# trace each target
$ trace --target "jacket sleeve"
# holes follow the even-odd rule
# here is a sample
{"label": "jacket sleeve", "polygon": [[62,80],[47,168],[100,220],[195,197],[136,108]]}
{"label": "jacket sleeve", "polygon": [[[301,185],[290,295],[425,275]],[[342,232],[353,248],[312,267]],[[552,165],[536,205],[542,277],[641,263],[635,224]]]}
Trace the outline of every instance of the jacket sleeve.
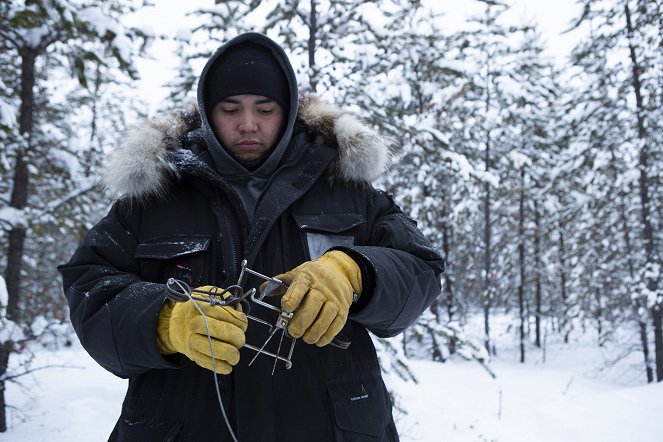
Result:
{"label": "jacket sleeve", "polygon": [[408,217],[385,192],[374,191],[368,208],[370,238],[365,246],[337,247],[351,255],[362,269],[364,290],[357,305],[352,307],[349,318],[363,325],[379,337],[391,337],[400,333],[414,322],[431,304],[440,294],[440,275],[444,270],[444,259],[417,227],[416,222]]}
{"label": "jacket sleeve", "polygon": [[[107,216],[91,229],[68,263],[58,268],[62,276],[65,295],[68,301],[72,324],[84,348],[104,368],[121,377],[129,377],[154,368],[172,368],[180,365],[164,358],[159,352],[156,339],[156,324],[160,310],[165,302],[164,285],[144,281],[138,275],[138,266],[134,257],[137,241],[128,223],[122,216],[122,208],[127,203],[117,202]],[[132,214],[140,212],[134,207]]]}

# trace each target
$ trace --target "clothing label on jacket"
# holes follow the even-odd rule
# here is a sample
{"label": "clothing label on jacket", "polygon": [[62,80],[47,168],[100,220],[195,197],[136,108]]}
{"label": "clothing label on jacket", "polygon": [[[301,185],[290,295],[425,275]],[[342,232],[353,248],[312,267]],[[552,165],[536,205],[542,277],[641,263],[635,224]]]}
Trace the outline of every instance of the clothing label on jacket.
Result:
{"label": "clothing label on jacket", "polygon": [[307,242],[311,260],[317,259],[325,253],[329,249],[336,246],[352,246],[354,243],[354,237],[346,235],[328,234],[309,232],[307,232]]}

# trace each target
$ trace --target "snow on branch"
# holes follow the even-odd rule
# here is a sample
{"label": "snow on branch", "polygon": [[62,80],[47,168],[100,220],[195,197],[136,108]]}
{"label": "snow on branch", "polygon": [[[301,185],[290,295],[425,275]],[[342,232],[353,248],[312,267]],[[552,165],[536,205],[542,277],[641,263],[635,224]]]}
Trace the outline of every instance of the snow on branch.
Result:
{"label": "snow on branch", "polygon": [[26,217],[24,211],[10,206],[6,206],[1,208],[0,209],[0,229],[6,230],[10,230],[15,227],[26,226]]}
{"label": "snow on branch", "polygon": [[468,180],[471,176],[481,181],[489,184],[496,188],[499,186],[499,178],[495,175],[489,172],[478,170],[474,168],[467,158],[464,155],[449,151],[443,151],[441,154],[442,158],[448,160],[461,175],[463,179]]}
{"label": "snow on branch", "polygon": [[13,347],[14,343],[22,341],[25,339],[25,335],[20,327],[14,322],[7,317],[8,292],[4,278],[0,275],[0,346],[8,347],[7,346]]}
{"label": "snow on branch", "polygon": [[6,316],[6,309],[8,301],[8,294],[4,278],[0,275],[0,324]]}
{"label": "snow on branch", "polygon": [[14,108],[4,101],[5,100],[0,99],[0,127],[6,127],[10,128],[16,125],[17,121],[15,112]]}
{"label": "snow on branch", "polygon": [[68,194],[56,200],[50,202],[45,206],[35,211],[32,215],[32,219],[40,219],[45,216],[53,213],[69,202],[93,190],[101,188],[101,180],[97,178],[80,181],[78,187]]}
{"label": "snow on branch", "polygon": [[516,169],[520,169],[524,167],[532,166],[532,160],[526,155],[515,150],[508,153],[508,158],[513,165]]}

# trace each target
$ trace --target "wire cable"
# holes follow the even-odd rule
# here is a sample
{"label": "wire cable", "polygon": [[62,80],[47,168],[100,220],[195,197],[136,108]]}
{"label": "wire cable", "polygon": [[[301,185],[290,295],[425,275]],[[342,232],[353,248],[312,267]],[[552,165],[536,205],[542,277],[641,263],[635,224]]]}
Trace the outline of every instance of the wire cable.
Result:
{"label": "wire cable", "polygon": [[216,369],[216,363],[211,334],[208,325],[206,316],[203,311],[192,297],[189,290],[187,290],[177,281],[176,283],[179,285],[182,292],[186,294],[189,299],[194,305],[203,318],[205,328],[211,353],[214,382],[218,402],[227,428],[234,442],[239,442],[232,428],[226,413],[221,395],[217,372]]}

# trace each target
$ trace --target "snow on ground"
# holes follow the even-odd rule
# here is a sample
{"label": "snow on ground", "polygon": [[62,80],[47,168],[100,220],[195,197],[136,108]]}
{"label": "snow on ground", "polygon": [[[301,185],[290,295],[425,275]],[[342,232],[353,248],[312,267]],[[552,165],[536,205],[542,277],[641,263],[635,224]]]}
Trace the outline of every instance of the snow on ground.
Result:
{"label": "snow on ground", "polygon": [[660,411],[663,404],[663,385],[624,387],[592,379],[578,372],[545,367],[522,366],[518,363],[496,362],[492,367],[498,376],[494,381],[478,365],[468,362],[441,364],[419,360],[415,365],[420,381],[419,385],[401,383],[398,387],[403,403],[409,414],[400,425],[404,441],[507,441],[566,442],[573,441],[596,442],[663,441],[663,422],[660,418]]}
{"label": "snow on ground", "polygon": [[[387,382],[397,391],[400,405],[409,412],[397,418],[402,440],[406,442],[456,442],[483,441],[516,442],[522,441],[651,442],[663,440],[663,420],[659,417],[663,404],[663,384],[646,385],[635,365],[638,355],[605,370],[605,352],[590,343],[578,342],[571,346],[557,344],[547,349],[544,364],[542,351],[529,350],[527,363],[521,365],[515,352],[504,351],[490,364],[497,378],[491,378],[481,366],[473,362],[453,361],[444,364],[412,360],[410,364],[419,380],[418,384],[391,378]],[[0,441],[90,442],[106,440],[118,416],[126,382],[98,367],[79,345],[68,348],[52,351],[43,349],[37,352],[37,364],[53,366],[21,378],[22,389],[12,383],[8,384],[7,399],[13,408],[9,410],[9,431],[0,434]]]}
{"label": "snow on ground", "polygon": [[7,402],[16,409],[9,410],[9,430],[4,434],[0,433],[0,441],[25,442],[49,441],[54,442],[86,442],[107,440],[119,413],[124,393],[126,381],[116,377],[103,369],[76,343],[73,347],[55,351],[41,350],[34,365],[53,367],[33,372],[18,379],[23,387],[10,383],[7,387]]}

